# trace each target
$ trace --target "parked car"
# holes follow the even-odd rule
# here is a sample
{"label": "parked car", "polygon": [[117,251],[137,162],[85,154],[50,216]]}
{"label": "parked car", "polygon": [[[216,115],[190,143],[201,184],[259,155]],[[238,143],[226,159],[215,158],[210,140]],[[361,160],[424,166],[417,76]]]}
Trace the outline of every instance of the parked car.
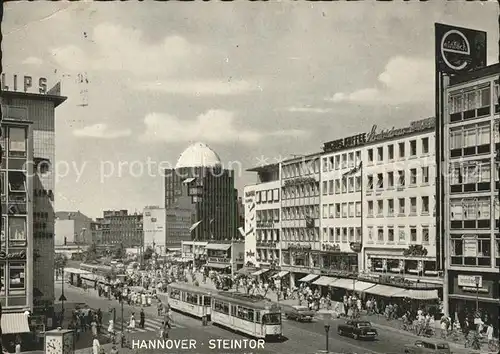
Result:
{"label": "parked car", "polygon": [[432,353],[439,354],[450,354],[451,352],[450,348],[448,343],[439,341],[425,340],[419,340],[412,344],[406,345],[404,351],[407,354],[428,354]]}
{"label": "parked car", "polygon": [[312,322],[313,319],[315,314],[315,311],[311,310],[306,306],[300,306],[296,305],[294,306],[284,306],[283,310],[287,319],[292,319],[301,322]]}
{"label": "parked car", "polygon": [[338,334],[345,336],[351,336],[355,339],[375,339],[378,335],[377,331],[372,327],[371,323],[367,321],[357,320],[350,320],[343,324],[338,325]]}

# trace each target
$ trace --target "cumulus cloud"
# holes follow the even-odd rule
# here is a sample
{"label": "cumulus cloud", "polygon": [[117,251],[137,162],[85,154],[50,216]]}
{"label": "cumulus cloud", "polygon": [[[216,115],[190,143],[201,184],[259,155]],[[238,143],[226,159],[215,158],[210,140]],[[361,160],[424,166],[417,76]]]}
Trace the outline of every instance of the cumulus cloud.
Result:
{"label": "cumulus cloud", "polygon": [[390,59],[386,66],[384,71],[379,75],[377,84],[373,87],[363,88],[349,93],[339,92],[325,100],[337,103],[342,102],[347,102],[359,104],[396,104],[432,101],[434,88],[434,65],[432,61],[421,59],[398,56]]}
{"label": "cumulus cloud", "polygon": [[67,69],[80,71],[91,70],[125,71],[139,75],[150,74],[157,75],[168,74],[176,72],[179,66],[184,65],[189,58],[196,58],[200,53],[200,49],[183,38],[177,35],[167,36],[159,43],[148,43],[139,29],[123,27],[115,24],[105,23],[95,27],[92,33],[89,33],[85,48],[73,45],[51,49],[51,53],[58,64]]}
{"label": "cumulus cloud", "polygon": [[203,96],[218,95],[233,95],[260,90],[262,89],[260,85],[251,83],[246,81],[199,80],[197,81],[181,80],[176,81],[161,81],[138,84],[131,87],[143,91],[153,91],[174,94]]}
{"label": "cumulus cloud", "polygon": [[198,116],[193,120],[185,120],[171,115],[159,113],[153,113],[149,114],[145,117],[144,122],[146,128],[144,133],[140,137],[140,141],[153,141],[176,142],[197,141],[197,140],[223,144],[235,142],[240,142],[248,144],[256,143],[266,136],[290,136],[299,135],[302,131],[294,130],[265,133],[236,127],[234,123],[234,113],[229,111],[218,109],[212,109]]}
{"label": "cumulus cloud", "polygon": [[297,107],[293,106],[287,108],[286,111],[293,113],[316,113],[320,114],[327,113],[331,112],[333,110],[330,108],[323,108],[307,106],[301,107]]}
{"label": "cumulus cloud", "polygon": [[27,57],[22,63],[22,64],[29,65],[39,66],[43,64],[43,60],[37,57]]}
{"label": "cumulus cloud", "polygon": [[78,137],[86,137],[106,139],[112,139],[129,136],[131,135],[131,130],[129,129],[114,130],[109,128],[107,124],[101,124],[96,124],[79,129],[73,131],[73,134]]}

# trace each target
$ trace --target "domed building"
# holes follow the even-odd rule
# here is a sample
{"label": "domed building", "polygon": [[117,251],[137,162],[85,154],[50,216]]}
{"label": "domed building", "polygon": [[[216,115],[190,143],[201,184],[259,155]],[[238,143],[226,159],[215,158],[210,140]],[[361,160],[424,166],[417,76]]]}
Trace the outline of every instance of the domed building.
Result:
{"label": "domed building", "polygon": [[[217,153],[204,143],[196,142],[184,150],[177,161],[175,168],[165,172],[165,208],[167,212],[167,248],[179,247],[181,241],[191,240],[204,241],[229,241],[237,236],[237,191],[234,187],[234,171],[224,168]],[[190,227],[196,226],[191,232]]]}

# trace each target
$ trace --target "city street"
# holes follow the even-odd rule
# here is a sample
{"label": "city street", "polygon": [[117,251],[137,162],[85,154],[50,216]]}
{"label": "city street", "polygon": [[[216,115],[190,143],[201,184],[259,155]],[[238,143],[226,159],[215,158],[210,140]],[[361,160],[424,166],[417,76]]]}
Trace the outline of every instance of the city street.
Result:
{"label": "city street", "polygon": [[[259,353],[314,353],[320,350],[324,350],[326,345],[326,339],[324,326],[325,322],[319,319],[312,323],[301,323],[287,320],[283,320],[283,331],[286,338],[284,342],[278,343],[265,343],[265,350],[258,350]],[[379,331],[379,340],[367,342],[355,340],[351,338],[341,337],[337,334],[337,325],[343,322],[343,319],[333,319],[328,321],[331,326],[329,334],[329,350],[341,353],[371,353],[375,354],[390,353],[401,353],[403,346],[416,340],[414,336],[406,335],[393,331]],[[210,349],[207,344],[210,339],[245,339],[246,337],[212,325],[202,326],[201,321],[178,313],[174,313],[174,327],[170,333],[170,339],[195,339],[198,346],[196,351],[186,350],[182,352],[203,353],[216,352],[239,353],[249,353],[249,350],[237,349],[224,351],[223,349]],[[65,294],[69,302],[85,303],[93,309],[101,308],[103,315],[104,329],[113,315],[108,311],[111,307],[116,308],[117,321],[116,330],[120,330],[121,321],[120,306],[116,301],[97,297],[96,292],[92,290],[87,294],[82,290],[65,284]],[[146,325],[144,330],[136,329],[133,333],[127,334],[128,338],[134,340],[150,340],[158,338],[161,321],[158,317],[156,306],[146,307]],[[131,313],[135,312],[137,321],[140,308],[124,305],[125,328]],[[147,350],[148,353],[165,352],[161,350]],[[57,298],[60,293],[60,285],[57,285]]]}

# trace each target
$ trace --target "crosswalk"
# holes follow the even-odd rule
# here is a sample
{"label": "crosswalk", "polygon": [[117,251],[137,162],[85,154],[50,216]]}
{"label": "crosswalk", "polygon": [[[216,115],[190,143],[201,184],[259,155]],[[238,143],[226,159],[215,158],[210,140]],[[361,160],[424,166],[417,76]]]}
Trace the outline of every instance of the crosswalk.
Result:
{"label": "crosswalk", "polygon": [[[162,319],[148,318],[149,319],[145,319],[145,324],[144,328],[140,328],[139,325],[139,321],[136,322],[136,327],[134,328],[129,329],[124,327],[124,331],[128,333],[138,333],[155,332],[159,333],[162,326]],[[173,328],[185,328],[184,326],[177,324],[171,324],[172,329]]]}

